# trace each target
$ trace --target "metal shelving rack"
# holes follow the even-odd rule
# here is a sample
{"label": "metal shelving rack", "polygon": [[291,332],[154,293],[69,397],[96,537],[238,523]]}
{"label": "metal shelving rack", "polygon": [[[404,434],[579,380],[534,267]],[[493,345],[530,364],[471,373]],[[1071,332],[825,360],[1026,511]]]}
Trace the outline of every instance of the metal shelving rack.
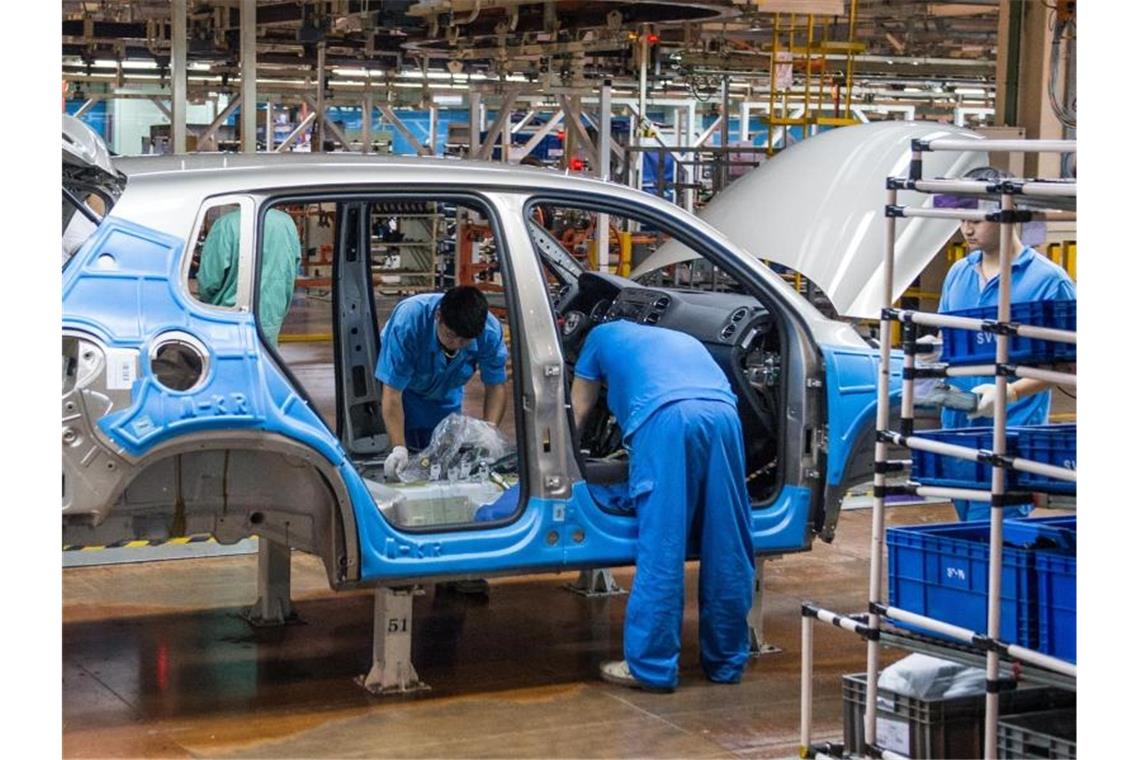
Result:
{"label": "metal shelving rack", "polygon": [[[373,209],[373,219],[397,219],[399,232],[404,233],[404,238],[397,242],[370,240],[373,259],[372,271],[374,286],[385,294],[432,291],[437,277],[439,243],[445,236],[445,220],[442,211],[411,211],[397,207],[391,208],[381,205]],[[386,261],[396,258],[399,265],[394,267],[379,263],[376,258],[382,258]]]}
{"label": "metal shelving rack", "polygon": [[[1011,469],[1076,482],[1076,471],[1008,455],[1006,446],[1007,416],[1005,389],[1009,379],[1026,377],[1076,387],[1076,374],[1009,363],[1009,342],[1012,335],[1075,344],[1076,332],[1010,322],[1014,224],[1030,221],[1075,221],[1076,181],[1009,178],[997,181],[922,178],[923,154],[933,151],[1076,153],[1075,140],[982,140],[934,139],[913,141],[909,176],[887,178],[885,283],[879,335],[890,336],[893,321],[902,324],[904,360],[899,431],[890,430],[890,340],[881,340],[878,392],[868,614],[856,617],[835,613],[805,602],[802,608],[801,757],[834,756],[835,746],[811,744],[813,623],[821,620],[863,637],[867,643],[867,683],[863,754],[874,757],[899,757],[877,745],[876,718],[880,648],[884,644],[974,665],[984,659],[987,680],[984,757],[996,758],[999,687],[1003,669],[1023,678],[1076,690],[1076,667],[1069,662],[1000,640],[1004,508],[1031,499],[1031,495],[1006,491],[1006,470]],[[885,498],[900,491],[928,496],[991,502],[987,626],[984,634],[884,604],[882,598]],[[921,217],[999,222],[1002,226],[1000,241],[999,303],[996,320],[973,319],[893,308],[896,220]],[[917,325],[984,331],[995,335],[995,364],[935,370],[946,376],[993,375],[996,388],[992,452],[913,437],[914,413],[914,379],[922,375],[915,367]],[[887,460],[889,443],[993,465],[990,491],[916,486],[887,486],[887,475],[906,466]],[[898,205],[898,190],[1001,198],[999,211],[924,208]],[[919,627],[954,640],[950,643],[881,627],[884,618]],[[1033,211],[1013,208],[1015,196],[1024,197],[1049,210]]]}

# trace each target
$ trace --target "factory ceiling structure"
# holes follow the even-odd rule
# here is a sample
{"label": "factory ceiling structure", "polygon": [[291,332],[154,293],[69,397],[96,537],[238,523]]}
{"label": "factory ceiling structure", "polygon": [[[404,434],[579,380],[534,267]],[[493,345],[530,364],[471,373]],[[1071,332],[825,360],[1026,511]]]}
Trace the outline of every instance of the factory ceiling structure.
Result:
{"label": "factory ceiling structure", "polygon": [[[840,76],[846,66],[854,69],[853,91],[866,100],[895,97],[951,103],[993,104],[999,31],[999,0],[971,0],[950,3],[889,0],[760,0],[754,4],[729,0],[618,2],[567,0],[350,0],[332,2],[256,2],[256,55],[259,92],[311,91],[321,74],[328,96],[371,90],[386,92],[389,103],[414,103],[416,82],[437,91],[513,83],[541,92],[553,87],[591,87],[610,79],[616,88],[638,86],[639,42],[647,39],[648,85],[658,95],[710,97],[727,78],[751,95],[768,91],[776,56],[814,46],[820,59],[794,67],[794,78]],[[63,2],[63,79],[80,88],[170,84],[174,16],[180,3],[160,0]],[[206,93],[238,91],[241,75],[241,2],[185,2],[187,94],[192,100]]]}

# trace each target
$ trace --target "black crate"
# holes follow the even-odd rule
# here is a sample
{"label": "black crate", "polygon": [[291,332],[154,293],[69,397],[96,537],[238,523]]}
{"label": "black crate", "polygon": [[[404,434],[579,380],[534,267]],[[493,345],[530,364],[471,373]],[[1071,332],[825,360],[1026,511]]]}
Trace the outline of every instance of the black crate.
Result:
{"label": "black crate", "polygon": [[[924,700],[905,696],[889,690],[879,689],[877,714],[879,747],[912,758],[977,758],[982,756],[984,745],[985,694],[946,699]],[[1008,715],[1075,706],[1075,693],[1048,687],[1022,686],[1014,690],[1001,692],[998,715]],[[864,736],[863,717],[866,701],[866,674],[850,674],[843,676],[844,743],[848,752],[861,753]]]}
{"label": "black crate", "polygon": [[998,758],[1042,758],[1068,760],[1076,758],[1076,746],[1077,730],[1075,709],[1064,709],[1015,715],[999,720],[997,738]]}

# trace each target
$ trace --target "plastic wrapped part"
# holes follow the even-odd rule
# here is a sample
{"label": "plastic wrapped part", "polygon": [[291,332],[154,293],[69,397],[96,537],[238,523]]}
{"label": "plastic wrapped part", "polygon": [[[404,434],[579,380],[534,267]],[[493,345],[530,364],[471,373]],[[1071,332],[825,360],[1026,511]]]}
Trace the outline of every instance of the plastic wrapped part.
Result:
{"label": "plastic wrapped part", "polygon": [[879,688],[917,699],[928,700],[984,694],[986,687],[985,670],[920,654],[911,654],[881,671],[878,681]]}
{"label": "plastic wrapped part", "polygon": [[433,431],[429,445],[420,452],[412,455],[407,466],[398,476],[403,483],[445,480],[452,483],[457,482],[482,479],[481,473],[487,469],[483,464],[489,465],[514,453],[514,447],[498,427],[482,420],[458,414],[451,414],[442,420]]}

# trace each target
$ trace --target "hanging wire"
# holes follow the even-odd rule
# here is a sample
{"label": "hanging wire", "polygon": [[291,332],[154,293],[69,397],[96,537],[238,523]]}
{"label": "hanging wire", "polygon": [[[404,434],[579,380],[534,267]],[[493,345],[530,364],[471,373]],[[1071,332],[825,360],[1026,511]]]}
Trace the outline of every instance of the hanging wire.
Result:
{"label": "hanging wire", "polygon": [[[1051,108],[1062,124],[1070,128],[1076,128],[1076,92],[1066,93],[1065,102],[1060,101],[1057,91],[1057,81],[1061,55],[1061,44],[1063,40],[1069,41],[1069,48],[1066,66],[1075,66],[1076,23],[1074,17],[1062,22],[1057,20],[1055,11],[1053,17],[1053,33],[1050,57],[1050,66],[1048,92]],[[1066,37],[1066,29],[1072,32]]]}

